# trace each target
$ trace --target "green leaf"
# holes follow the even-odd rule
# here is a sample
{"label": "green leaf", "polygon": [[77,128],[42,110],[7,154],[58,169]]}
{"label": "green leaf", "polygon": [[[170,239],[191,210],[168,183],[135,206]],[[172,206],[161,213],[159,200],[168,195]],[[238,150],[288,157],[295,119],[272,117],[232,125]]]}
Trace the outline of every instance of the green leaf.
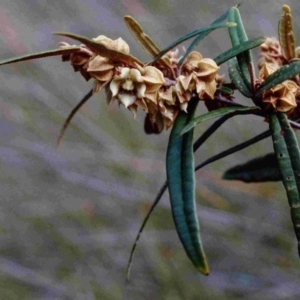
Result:
{"label": "green leaf", "polygon": [[221,85],[221,86],[216,89],[223,95],[230,96],[234,94],[234,91],[230,88],[226,86]]}
{"label": "green leaf", "polygon": [[199,227],[195,205],[195,189],[194,166],[193,149],[192,145],[193,131],[188,132],[184,136],[180,135],[182,129],[191,116],[194,114],[198,100],[194,98],[190,103],[188,109],[188,115],[184,112],[180,112],[176,119],[169,140],[166,163],[167,171],[167,178],[171,203],[173,217],[178,234],[181,241],[188,256],[198,270],[208,276],[209,270],[204,251],[202,245],[199,231]]}
{"label": "green leaf", "polygon": [[256,182],[260,182],[279,181],[281,180],[281,176],[278,165],[277,160],[275,153],[269,153],[267,155],[253,159],[244,164],[233,167],[229,169],[223,174],[222,178],[228,180],[238,180],[249,183]]}
{"label": "green leaf", "polygon": [[56,32],[54,34],[71,38],[80,42],[84,44],[97,54],[110,59],[114,61],[122,62],[133,67],[136,67],[136,64],[140,65],[144,65],[143,63],[136,58],[130,55],[123,52],[108,48],[103,44],[87,38],[83,36],[76,35],[71,33],[61,32]]}
{"label": "green leaf", "polygon": [[265,41],[265,38],[263,37],[258,37],[258,38],[244,42],[236,46],[235,46],[219,55],[214,60],[218,66],[222,64],[228,60],[246,51],[259,46]]}
{"label": "green leaf", "polygon": [[207,165],[213,162],[232,154],[248,147],[270,136],[271,134],[270,130],[268,130],[258,135],[253,138],[228,149],[206,160],[200,164],[196,166],[195,171],[197,171]]}
{"label": "green leaf", "polygon": [[[129,280],[131,266],[134,256],[135,251],[140,237],[143,230],[147,223],[147,222],[155,208],[161,199],[168,186],[167,180],[162,186],[160,190],[152,204],[145,218],[144,219],[140,228],[137,235],[131,251],[127,268],[127,280]],[[205,131],[195,142],[193,146],[193,150],[195,153],[215,131],[222,126],[223,123],[231,117],[230,115],[226,115],[222,117],[221,117],[210,126]]]}
{"label": "green leaf", "polygon": [[79,110],[93,95],[93,89],[91,89],[80,101],[70,113],[66,120],[65,121],[62,128],[61,128],[59,136],[57,140],[57,147],[59,147],[63,137],[68,127],[68,126],[75,115]]}
{"label": "green leaf", "polygon": [[274,86],[286,80],[291,78],[296,75],[300,73],[300,61],[296,61],[288,65],[283,66],[267,77],[266,79],[261,85],[257,91],[255,95],[255,97],[257,97],[261,96],[263,92],[270,89]]}
{"label": "green leaf", "polygon": [[41,52],[32,54],[28,54],[11,58],[3,60],[0,60],[0,65],[2,65],[14,63],[22,61],[25,61],[33,59],[43,58],[53,56],[62,55],[67,54],[74,53],[80,50],[80,47],[69,46],[71,47],[60,49],[58,49]]}
{"label": "green leaf", "polygon": [[191,119],[182,129],[181,134],[183,134],[189,131],[195,127],[196,125],[200,123],[208,120],[214,118],[222,116],[229,114],[234,115],[248,114],[252,114],[259,111],[260,109],[259,107],[255,106],[251,107],[237,106],[232,106],[230,107],[225,107],[214,110],[207,113]]}
{"label": "green leaf", "polygon": [[228,63],[228,68],[229,76],[231,80],[234,85],[245,97],[250,98],[251,98],[252,95],[248,87],[245,83],[239,66],[236,58],[231,58],[233,59],[228,60],[227,65]]}
{"label": "green leaf", "polygon": [[230,27],[235,26],[235,23],[229,22],[225,23],[219,24],[213,24],[208,26],[191,32],[178,39],[163,50],[157,55],[151,63],[152,64],[162,57],[162,56],[175,47],[185,41],[195,36],[202,34],[207,34],[216,29],[221,28]]}
{"label": "green leaf", "polygon": [[[236,146],[226,150],[219,154],[212,157],[196,167],[195,170],[196,171],[209,164],[217,160],[227,156],[231,154],[241,150],[262,140],[270,136],[271,134],[270,129],[257,136]],[[127,280],[129,280],[131,266],[134,256],[135,251],[140,237],[142,232],[148,221],[152,213],[166,190],[168,186],[167,180],[161,188],[150,208],[139,230],[132,248],[127,268]],[[220,118],[216,121],[210,126],[208,128],[195,142],[193,146],[193,150],[195,153],[215,131],[227,120],[232,116],[228,115],[224,115],[224,116]]]}
{"label": "green leaf", "polygon": [[167,189],[168,185],[167,181],[166,181],[161,188],[155,199],[152,204],[146,216],[143,221],[141,226],[136,237],[130,253],[130,256],[128,262],[126,274],[126,279],[129,280],[131,268],[131,266],[134,256],[135,251],[140,237],[142,233],[145,226],[146,226],[147,222],[155,208],[159,202],[164,193]]}
{"label": "green leaf", "polygon": [[[186,52],[180,60],[179,59],[178,66],[180,66],[192,50],[204,39],[211,31],[207,31],[207,32],[202,33],[197,36],[188,48]],[[227,19],[229,11],[228,9],[227,11],[213,22],[210,25],[219,24],[223,22]]]}
{"label": "green leaf", "polygon": [[[230,22],[234,22],[238,25],[236,27],[232,27],[228,28],[229,33],[233,47],[237,46],[248,41],[248,38],[244,28],[241,16],[237,7],[232,7],[229,12],[228,17],[228,21]],[[238,63],[244,83],[248,88],[250,92],[251,90],[251,78],[250,74],[249,69],[252,63],[252,59],[250,50],[247,50],[241,54],[237,55],[237,59]]]}
{"label": "green leaf", "polygon": [[300,183],[300,154],[298,144],[294,132],[289,123],[285,113],[273,113],[270,117],[269,125],[272,132],[273,145],[282,179],[287,195],[291,211],[291,216],[294,227],[294,229],[298,242],[298,253],[300,257],[300,201],[299,197]]}

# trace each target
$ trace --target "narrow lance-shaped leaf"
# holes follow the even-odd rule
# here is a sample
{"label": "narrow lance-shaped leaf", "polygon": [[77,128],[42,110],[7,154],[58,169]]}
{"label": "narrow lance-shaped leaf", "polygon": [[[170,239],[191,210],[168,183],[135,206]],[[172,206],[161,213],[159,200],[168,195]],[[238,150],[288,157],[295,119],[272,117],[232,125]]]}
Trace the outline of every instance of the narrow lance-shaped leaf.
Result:
{"label": "narrow lance-shaped leaf", "polygon": [[131,250],[128,262],[126,274],[126,279],[129,280],[131,268],[131,265],[133,261],[135,251],[140,237],[143,231],[143,230],[147,223],[152,213],[156,207],[164,193],[167,189],[168,185],[167,180],[162,186],[160,190],[152,204],[146,216],[145,217],[139,230],[134,243]]}
{"label": "narrow lance-shaped leaf", "polygon": [[[247,35],[244,28],[241,16],[237,7],[232,7],[229,12],[228,17],[228,21],[230,22],[234,22],[238,25],[235,27],[229,27],[228,29],[231,40],[233,46],[237,46],[247,41],[248,39]],[[237,55],[237,59],[239,67],[241,71],[242,79],[243,77],[244,82],[249,90],[250,93],[251,91],[251,78],[249,70],[249,68],[252,63],[252,59],[250,51],[248,51],[250,50],[246,51],[241,54]]]}
{"label": "narrow lance-shaped leaf", "polygon": [[284,14],[279,21],[278,29],[279,39],[283,54],[285,59],[288,61],[296,57],[295,48],[295,42],[293,30],[292,17],[290,7],[286,5],[283,5],[282,9],[284,13]]}
{"label": "narrow lance-shaped leaf", "polygon": [[[144,49],[147,52],[152,56],[152,58],[157,56],[160,53],[160,49],[158,47],[150,37],[146,34],[145,33],[140,25],[133,17],[129,16],[125,16],[124,19],[125,23],[134,37]],[[166,61],[163,59],[158,60],[165,66],[168,68],[172,68],[172,66]]]}
{"label": "narrow lance-shaped leaf", "polygon": [[289,123],[285,113],[273,113],[270,117],[269,125],[272,132],[273,145],[282,179],[282,181],[285,187],[291,211],[291,217],[294,225],[294,229],[298,242],[298,252],[300,257],[300,201],[299,197],[300,177],[300,154],[298,144],[294,133]]}
{"label": "narrow lance-shaped leaf", "polygon": [[222,178],[228,180],[238,180],[249,183],[258,182],[262,182],[279,181],[281,180],[281,176],[278,165],[277,159],[275,153],[270,153],[261,157],[255,158],[243,164],[238,165],[233,167],[229,169],[223,174]]}
{"label": "narrow lance-shaped leaf", "polygon": [[146,34],[145,33],[140,25],[133,17],[129,16],[125,16],[124,19],[125,23],[134,37],[149,54],[153,57],[157,56],[159,54],[160,50],[150,37]]}
{"label": "narrow lance-shaped leaf", "polygon": [[[155,208],[161,199],[168,186],[168,185],[167,181],[165,181],[156,197],[151,206],[147,214],[142,223],[135,240],[131,251],[127,268],[127,279],[129,279],[130,274],[130,270],[134,255],[137,245],[138,242],[142,232],[147,223],[147,222]],[[208,128],[195,142],[193,146],[193,151],[196,152],[214,132],[224,124],[228,119],[232,117],[233,116],[228,115],[224,115],[224,116],[220,118],[216,121],[210,126]]]}
{"label": "narrow lance-shaped leaf", "polygon": [[130,55],[123,52],[108,48],[103,44],[87,38],[83,36],[77,35],[71,33],[61,32],[56,32],[55,35],[65,36],[73,39],[79,41],[84,44],[97,54],[101,56],[106,57],[114,61],[122,62],[135,68],[137,63],[139,65],[143,65],[143,63],[136,58]]}
{"label": "narrow lance-shaped leaf", "polygon": [[257,91],[255,95],[255,97],[257,97],[261,96],[263,92],[270,89],[274,86],[300,73],[300,61],[296,61],[288,65],[285,65],[280,68],[266,78],[266,79],[261,85]]}
{"label": "narrow lance-shaped leaf", "polygon": [[[180,66],[192,50],[204,39],[211,31],[207,31],[203,33],[200,33],[194,40],[188,48],[186,52],[180,60],[179,59],[178,65]],[[229,10],[227,10],[227,11],[213,22],[212,21],[211,25],[220,24],[224,22],[227,19]]]}
{"label": "narrow lance-shaped leaf", "polygon": [[214,59],[214,60],[218,66],[222,64],[228,60],[246,51],[259,46],[265,41],[265,38],[263,37],[258,37],[258,38],[244,42],[236,46],[235,46],[228,50],[224,52],[215,58]]}
{"label": "narrow lance-shaped leaf", "polygon": [[[270,136],[271,134],[270,130],[268,130],[251,139],[233,147],[222,152],[214,156],[200,164],[195,167],[195,171],[196,171],[209,164],[243,149],[248,147]],[[127,268],[127,280],[129,280],[131,266],[136,248],[140,237],[142,232],[148,221],[152,213],[166,190],[168,186],[167,180],[161,188],[142,223],[137,235],[131,251],[129,260]],[[227,120],[233,116],[230,115],[225,115],[220,118],[211,125],[196,141],[193,146],[193,152],[197,151],[212,134]]]}
{"label": "narrow lance-shaped leaf", "polygon": [[197,99],[193,99],[190,103],[188,109],[188,114],[181,112],[177,117],[170,135],[167,153],[167,160],[166,164],[167,168],[167,178],[171,203],[173,217],[178,234],[181,241],[188,256],[199,271],[208,276],[209,270],[200,237],[198,220],[197,218],[195,204],[195,187],[194,168],[193,149],[192,145],[193,131],[181,136],[180,133],[183,127],[191,116],[194,114],[195,108],[198,101]]}
{"label": "narrow lance-shaped leaf", "polygon": [[36,53],[32,54],[28,54],[11,58],[3,60],[0,60],[0,65],[10,64],[13,63],[30,60],[35,59],[48,57],[62,55],[66,54],[75,53],[79,51],[81,47],[71,46],[70,47],[61,49],[58,49],[41,52]]}
{"label": "narrow lance-shaped leaf", "polygon": [[229,76],[231,80],[234,85],[245,97],[249,98],[251,97],[251,93],[249,89],[245,83],[239,66],[236,58],[231,58],[233,59],[228,60],[227,65],[228,63],[228,68]]}
{"label": "narrow lance-shaped leaf", "polygon": [[271,134],[270,130],[268,130],[258,135],[251,139],[239,144],[224,151],[206,160],[195,167],[195,171],[197,171],[207,165],[220,159],[230,155],[248,147],[270,136]]}
{"label": "narrow lance-shaped leaf", "polygon": [[191,119],[183,128],[181,134],[183,134],[194,128],[196,125],[200,123],[208,120],[214,118],[229,114],[235,115],[248,114],[252,114],[256,113],[260,111],[260,108],[256,106],[251,107],[237,106],[232,106],[230,107],[225,107],[214,110],[207,113]]}
{"label": "narrow lance-shaped leaf", "polygon": [[216,29],[221,28],[231,27],[236,25],[237,24],[230,22],[226,22],[228,23],[218,24],[214,24],[203,28],[198,30],[193,31],[180,38],[171,44],[159,53],[151,63],[153,63],[159,59],[165,54],[172,49],[183,42],[193,37],[203,33],[208,33]]}
{"label": "narrow lance-shaped leaf", "polygon": [[72,119],[81,107],[92,97],[93,93],[93,89],[91,89],[80,101],[71,112],[65,121],[62,128],[61,129],[59,136],[57,140],[57,146],[58,148],[66,131]]}

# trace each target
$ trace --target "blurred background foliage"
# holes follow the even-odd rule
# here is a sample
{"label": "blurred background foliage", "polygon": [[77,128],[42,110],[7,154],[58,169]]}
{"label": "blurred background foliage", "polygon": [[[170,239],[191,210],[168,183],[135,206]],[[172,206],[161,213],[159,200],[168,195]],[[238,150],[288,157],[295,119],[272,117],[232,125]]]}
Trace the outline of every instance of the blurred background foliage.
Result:
{"label": "blurred background foliage", "polygon": [[[211,269],[209,278],[198,274],[186,256],[174,229],[167,194],[163,198],[142,235],[132,268],[131,282],[125,283],[125,270],[131,247],[138,229],[165,177],[165,156],[169,132],[156,136],[145,136],[143,129],[144,114],[140,111],[136,120],[122,107],[108,107],[103,94],[94,96],[77,114],[67,132],[60,149],[56,150],[56,140],[64,120],[72,109],[91,87],[82,77],[74,73],[70,65],[57,57],[0,67],[1,90],[0,101],[0,299],[162,299],[166,300],[227,299],[298,299],[300,291],[299,281],[300,265],[286,197],[281,183],[247,184],[220,180],[222,172],[231,166],[272,150],[270,139],[209,166],[197,173],[197,191],[198,211],[203,239]],[[114,39],[120,36],[130,44],[131,53],[145,61],[149,59],[132,37],[123,22],[123,16],[129,14],[135,17],[147,32],[162,48],[180,36],[211,22],[238,1],[153,1],[127,0],[119,1],[97,0],[52,1],[38,0],[2,0],[0,10],[0,58],[4,58],[56,48],[59,41],[68,39],[51,35],[55,31],[67,31],[92,37],[103,34]],[[296,39],[300,45],[300,27],[297,17],[300,13],[300,4],[296,1],[266,1],[251,0],[245,3],[240,10],[250,39],[261,35],[277,36],[277,26],[283,4],[290,4],[294,16]],[[200,162],[214,154],[261,132],[267,128],[266,123],[254,116],[240,116],[230,120],[196,153],[196,162]],[[206,57],[214,57],[231,46],[226,30],[222,29],[210,34],[197,49]],[[209,123],[196,128],[196,136],[200,135]],[[203,104],[197,113],[205,111]],[[245,101],[241,96],[236,101]]]}

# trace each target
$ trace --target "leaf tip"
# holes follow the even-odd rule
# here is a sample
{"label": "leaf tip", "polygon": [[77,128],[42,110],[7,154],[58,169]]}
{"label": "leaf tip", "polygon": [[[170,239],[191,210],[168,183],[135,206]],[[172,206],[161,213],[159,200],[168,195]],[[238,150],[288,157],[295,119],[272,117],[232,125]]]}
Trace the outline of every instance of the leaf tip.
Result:
{"label": "leaf tip", "polygon": [[197,268],[198,271],[202,274],[206,276],[208,276],[210,272],[209,269],[209,268],[206,262],[205,261],[205,265]]}
{"label": "leaf tip", "polygon": [[236,6],[235,7],[237,8],[241,6],[244,2],[244,0],[240,0]]}
{"label": "leaf tip", "polygon": [[130,280],[130,276],[131,266],[128,266],[126,272],[126,282],[129,282]]}

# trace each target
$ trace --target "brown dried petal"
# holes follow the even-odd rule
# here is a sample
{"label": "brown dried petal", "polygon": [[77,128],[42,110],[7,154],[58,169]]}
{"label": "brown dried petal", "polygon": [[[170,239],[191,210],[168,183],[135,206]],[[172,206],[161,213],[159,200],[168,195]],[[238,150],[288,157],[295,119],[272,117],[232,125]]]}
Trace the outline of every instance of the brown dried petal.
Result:
{"label": "brown dried petal", "polygon": [[106,81],[95,80],[97,79],[94,80],[93,92],[96,93],[100,92],[103,88],[108,82]]}
{"label": "brown dried petal", "polygon": [[110,48],[112,48],[113,40],[103,35],[99,35],[98,37],[92,39],[95,41],[99,43],[101,43]]}
{"label": "brown dried petal", "polygon": [[103,35],[97,36],[99,37],[92,39],[95,41],[103,44],[107,47],[124,53],[129,54],[130,50],[129,46],[128,45],[123,39],[119,37],[118,39],[114,40],[110,39]]}
{"label": "brown dried petal", "polygon": [[217,87],[216,81],[212,81],[208,83],[206,83],[202,81],[198,81],[196,85],[197,87],[197,92],[200,99],[213,99],[216,91],[216,87]]}
{"label": "brown dried petal", "polygon": [[205,58],[198,62],[198,71],[194,73],[196,73],[197,77],[199,77],[203,80],[208,82],[214,80],[216,76],[219,69],[219,68],[213,59]]}
{"label": "brown dried petal", "polygon": [[169,88],[165,89],[160,89],[159,92],[159,99],[160,99],[164,102],[165,102],[169,105],[175,105],[176,99],[175,89],[174,86],[170,86]]}
{"label": "brown dried petal", "polygon": [[156,68],[152,66],[146,66],[142,74],[143,76],[143,80],[147,83],[160,85],[160,86],[164,84],[165,82],[164,77],[161,71]]}
{"label": "brown dried petal", "polygon": [[120,37],[119,38],[113,41],[112,48],[115,50],[126,53],[127,54],[131,53],[130,52],[130,49],[128,44]]}
{"label": "brown dried petal", "polygon": [[191,71],[198,67],[198,63],[202,60],[203,57],[202,56],[199,52],[193,51],[187,56],[185,63],[183,64],[183,68],[188,69],[186,70]]}
{"label": "brown dried petal", "polygon": [[259,79],[265,79],[271,74],[275,72],[278,68],[278,66],[274,64],[270,63],[265,63],[260,70],[258,76]]}
{"label": "brown dried petal", "polygon": [[151,101],[155,103],[157,103],[157,94],[158,96],[157,90],[150,92],[149,92],[146,87],[145,98],[146,98]]}
{"label": "brown dried petal", "polygon": [[294,94],[290,92],[289,91],[286,95],[280,98],[278,98],[276,105],[276,110],[282,112],[288,112],[295,108],[297,106]]}
{"label": "brown dried petal", "polygon": [[89,72],[100,72],[110,70],[114,68],[115,67],[107,62],[110,61],[106,58],[98,55],[91,60],[89,62],[87,70]]}
{"label": "brown dried petal", "polygon": [[191,90],[195,90],[195,84],[196,83],[192,84],[192,81],[196,80],[194,78],[194,74],[192,73],[186,76],[182,75],[181,75],[177,78],[178,82],[180,82],[181,85],[183,90],[187,91],[188,90],[193,91]]}
{"label": "brown dried petal", "polygon": [[271,104],[275,110],[282,112],[291,112],[297,105],[295,97],[296,92],[294,84],[290,81],[288,80],[284,82],[275,86],[271,89],[267,91],[263,94],[263,101],[266,105]]}
{"label": "brown dried petal", "polygon": [[287,88],[289,92],[294,93],[292,94],[296,94],[299,88],[299,87],[294,81],[290,80],[287,80],[281,83],[281,84]]}
{"label": "brown dried petal", "polygon": [[90,75],[97,80],[102,81],[109,81],[113,78],[113,74],[114,74],[113,70],[105,70],[107,71],[99,72],[90,72]]}

